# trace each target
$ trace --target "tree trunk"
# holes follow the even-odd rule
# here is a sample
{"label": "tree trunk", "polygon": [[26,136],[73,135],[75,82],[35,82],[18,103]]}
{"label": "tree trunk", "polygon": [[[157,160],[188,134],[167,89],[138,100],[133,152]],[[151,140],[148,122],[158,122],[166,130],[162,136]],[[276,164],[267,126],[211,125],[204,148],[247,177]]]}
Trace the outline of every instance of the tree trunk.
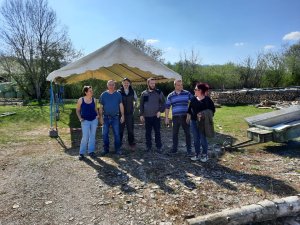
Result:
{"label": "tree trunk", "polygon": [[40,97],[42,97],[41,94],[41,87],[37,81],[36,83],[36,89],[35,87],[36,91],[36,96],[39,103],[41,104],[41,102],[42,98]]}
{"label": "tree trunk", "polygon": [[234,209],[221,211],[221,212],[210,214],[187,220],[187,223],[191,225],[238,225],[247,224],[253,222],[260,222],[264,221],[273,220],[280,217],[292,215],[300,213],[300,195],[296,196],[292,196],[280,199],[276,199],[272,201],[268,200],[265,200],[256,204],[249,205]]}

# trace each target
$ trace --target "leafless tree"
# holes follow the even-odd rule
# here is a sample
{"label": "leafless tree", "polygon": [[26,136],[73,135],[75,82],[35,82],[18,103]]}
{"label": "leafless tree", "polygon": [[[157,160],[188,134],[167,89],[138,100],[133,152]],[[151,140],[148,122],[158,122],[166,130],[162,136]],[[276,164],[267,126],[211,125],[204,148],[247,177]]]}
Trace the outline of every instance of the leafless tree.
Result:
{"label": "leafless tree", "polygon": [[183,79],[186,84],[193,85],[194,79],[197,75],[199,75],[200,64],[200,60],[199,53],[197,52],[193,49],[192,48],[189,54],[187,52],[183,52],[183,54],[180,54],[180,60],[177,64],[176,66],[176,70],[182,75]]}
{"label": "leafless tree", "polygon": [[134,46],[138,48],[143,52],[151,57],[157,61],[164,63],[165,59],[162,57],[163,53],[163,51],[162,50],[151,45],[146,43],[147,42],[143,39],[134,39],[130,41]]}
{"label": "leafless tree", "polygon": [[59,68],[62,62],[67,62],[81,53],[75,51],[69,38],[65,27],[60,27],[57,21],[56,13],[48,6],[47,0],[5,0],[0,9],[0,19],[1,23],[0,32],[0,39],[1,47],[4,57],[20,65],[20,72],[11,74],[19,85],[30,97],[35,97],[40,101],[47,87],[46,80],[47,75],[52,71]]}
{"label": "leafless tree", "polygon": [[253,58],[249,56],[245,58],[243,62],[239,64],[239,70],[240,78],[242,85],[242,87],[248,88],[257,87],[261,87],[262,77],[265,72],[264,54],[259,53],[256,58]]}

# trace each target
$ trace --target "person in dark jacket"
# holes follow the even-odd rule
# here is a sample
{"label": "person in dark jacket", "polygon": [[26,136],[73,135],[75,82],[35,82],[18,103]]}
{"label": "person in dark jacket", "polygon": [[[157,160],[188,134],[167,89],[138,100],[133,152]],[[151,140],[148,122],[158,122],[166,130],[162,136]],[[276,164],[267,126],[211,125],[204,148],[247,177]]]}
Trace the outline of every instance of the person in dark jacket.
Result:
{"label": "person in dark jacket", "polygon": [[90,156],[90,157],[95,158],[96,156],[94,151],[95,151],[96,130],[98,125],[98,119],[99,117],[97,109],[97,102],[93,96],[93,91],[91,86],[84,86],[82,91],[84,96],[78,99],[77,103],[76,112],[78,118],[81,123],[82,133],[82,137],[80,147],[79,156],[79,160],[83,160],[85,156],[84,155],[88,146],[88,152]]}
{"label": "person in dark jacket", "polygon": [[[207,139],[204,132],[202,132],[201,128],[200,130],[198,125],[200,121],[205,119],[203,111],[207,110],[211,110],[212,112],[212,116],[215,112],[215,107],[213,102],[207,94],[208,90],[208,85],[203,83],[198,83],[195,88],[194,91],[195,91],[195,95],[191,100],[188,110],[187,122],[190,122],[191,127],[193,135],[195,151],[197,155],[190,159],[193,160],[199,160],[205,163],[208,159],[207,153],[208,147]],[[200,146],[202,146],[202,152],[200,152]]]}
{"label": "person in dark jacket", "polygon": [[125,127],[126,125],[128,137],[128,143],[131,148],[134,148],[136,145],[134,135],[134,109],[137,98],[136,92],[132,88],[130,79],[126,78],[124,78],[122,82],[122,86],[121,87],[118,91],[122,96],[122,101],[124,108],[124,123],[120,123],[120,134],[121,146]]}
{"label": "person in dark jacket", "polygon": [[146,134],[145,132],[146,142],[146,150],[147,152],[151,151],[152,145],[152,128],[154,129],[155,135],[155,140],[157,151],[158,153],[162,153],[162,147],[160,129],[160,116],[162,112],[164,112],[164,108],[165,99],[163,94],[160,90],[155,87],[156,83],[154,78],[149,78],[147,81],[148,89],[142,92],[140,100],[140,120],[143,124],[145,121]]}

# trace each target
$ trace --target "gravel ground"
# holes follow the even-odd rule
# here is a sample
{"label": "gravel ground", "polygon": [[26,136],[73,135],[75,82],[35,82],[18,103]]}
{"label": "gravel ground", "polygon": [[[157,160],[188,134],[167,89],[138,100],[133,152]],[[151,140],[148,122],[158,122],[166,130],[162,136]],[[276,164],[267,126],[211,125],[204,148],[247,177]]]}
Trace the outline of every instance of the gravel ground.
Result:
{"label": "gravel ground", "polygon": [[[52,224],[173,224],[184,224],[186,219],[244,205],[251,204],[264,200],[300,194],[300,141],[282,145],[267,144],[250,146],[246,148],[223,152],[219,157],[210,158],[207,163],[193,162],[185,156],[185,146],[181,144],[177,155],[170,156],[153,152],[144,153],[144,127],[137,125],[135,129],[137,144],[135,151],[131,150],[124,144],[125,155],[118,157],[112,153],[105,157],[100,157],[102,143],[100,138],[101,130],[97,131],[97,159],[86,158],[83,162],[78,160],[78,153],[81,135],[80,130],[59,129],[60,138],[56,139],[47,138],[48,130],[44,128],[21,134],[31,141],[18,143],[12,142],[0,146],[0,224]],[[165,153],[172,147],[171,129],[163,127],[162,134]],[[224,137],[219,133],[211,143],[217,142]],[[184,142],[183,133],[180,133],[180,144]],[[267,224],[284,224],[278,220]],[[36,137],[37,141],[32,141]]]}

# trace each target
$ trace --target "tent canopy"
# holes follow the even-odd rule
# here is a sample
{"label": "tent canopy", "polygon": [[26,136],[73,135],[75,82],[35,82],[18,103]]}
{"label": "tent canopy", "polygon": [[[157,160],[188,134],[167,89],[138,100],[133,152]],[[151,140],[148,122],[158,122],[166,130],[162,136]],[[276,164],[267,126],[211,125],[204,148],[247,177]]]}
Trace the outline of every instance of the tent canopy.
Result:
{"label": "tent canopy", "polygon": [[164,82],[177,79],[181,79],[181,76],[161,63],[155,60],[146,54],[126,40],[121,37],[114,41],[82,58],[61,68],[50,73],[47,78],[48,81],[52,81],[56,83],[62,83],[66,84],[73,83],[88,79],[113,80],[120,81],[125,77],[129,78],[134,83],[144,83],[148,78],[153,77],[159,82]]}

